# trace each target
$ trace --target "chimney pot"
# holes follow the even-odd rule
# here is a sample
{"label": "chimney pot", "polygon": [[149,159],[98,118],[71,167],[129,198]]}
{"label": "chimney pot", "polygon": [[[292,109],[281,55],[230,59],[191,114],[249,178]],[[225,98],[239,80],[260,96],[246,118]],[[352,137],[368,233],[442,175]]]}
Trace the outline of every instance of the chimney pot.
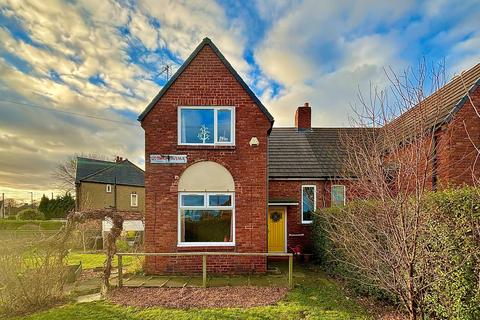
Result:
{"label": "chimney pot", "polygon": [[308,102],[305,102],[303,106],[298,107],[295,114],[295,125],[297,129],[298,130],[307,130],[311,129],[311,109]]}

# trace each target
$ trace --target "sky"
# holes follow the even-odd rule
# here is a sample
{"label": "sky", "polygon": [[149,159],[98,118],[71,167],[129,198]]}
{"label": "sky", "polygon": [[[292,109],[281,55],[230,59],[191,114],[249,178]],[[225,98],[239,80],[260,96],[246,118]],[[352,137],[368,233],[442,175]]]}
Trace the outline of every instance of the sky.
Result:
{"label": "sky", "polygon": [[[37,199],[44,193],[60,192],[54,189],[51,173],[56,164],[74,154],[93,154],[112,159],[118,154],[144,167],[144,132],[135,119],[166,82],[165,66],[170,65],[175,72],[204,37],[210,37],[275,118],[275,126],[293,126],[295,108],[308,101],[312,109],[312,125],[317,126],[346,126],[358,91],[368,90],[371,85],[386,86],[385,67],[400,72],[423,60],[445,63],[448,78],[480,62],[480,2],[467,0],[401,1],[367,0],[361,1],[327,0],[297,1],[281,0],[237,1],[229,0],[207,1],[119,0],[20,1],[0,0],[0,191],[7,197],[29,200],[31,191]],[[104,121],[92,117],[106,118],[114,121]],[[90,117],[75,116],[72,112]]]}

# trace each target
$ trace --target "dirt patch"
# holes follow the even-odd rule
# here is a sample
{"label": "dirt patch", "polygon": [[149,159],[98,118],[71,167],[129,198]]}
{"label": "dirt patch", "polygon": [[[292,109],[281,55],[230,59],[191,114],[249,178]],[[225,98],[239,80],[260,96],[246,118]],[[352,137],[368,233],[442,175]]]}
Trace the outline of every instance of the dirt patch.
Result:
{"label": "dirt patch", "polygon": [[86,281],[93,279],[100,279],[102,276],[103,272],[96,271],[91,269],[85,269],[87,270],[82,270],[82,271],[77,280],[77,281],[81,282]]}
{"label": "dirt patch", "polygon": [[164,307],[188,309],[189,308],[215,308],[236,307],[240,308],[269,305],[274,304],[286,296],[287,288],[261,287],[230,287],[208,288],[123,288],[114,290],[109,294],[108,299],[115,303],[128,306],[145,307],[163,306]]}

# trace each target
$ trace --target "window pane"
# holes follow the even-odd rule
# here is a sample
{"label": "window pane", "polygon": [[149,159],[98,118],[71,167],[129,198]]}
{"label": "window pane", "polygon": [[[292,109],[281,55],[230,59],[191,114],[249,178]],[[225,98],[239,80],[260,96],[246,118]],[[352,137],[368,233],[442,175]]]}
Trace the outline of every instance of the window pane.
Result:
{"label": "window pane", "polygon": [[181,143],[214,143],[214,136],[215,132],[214,127],[214,109],[181,109]]}
{"label": "window pane", "polygon": [[182,242],[231,242],[232,229],[232,210],[182,210]]}
{"label": "window pane", "polygon": [[232,204],[230,195],[209,195],[209,206],[231,206]]}
{"label": "window pane", "polygon": [[313,187],[303,187],[302,197],[303,209],[303,221],[311,221],[312,219],[312,215],[315,210],[315,188]]}
{"label": "window pane", "polygon": [[344,205],[345,201],[345,186],[337,185],[339,186],[332,186],[331,198],[332,206]]}
{"label": "window pane", "polygon": [[217,141],[220,142],[232,142],[231,135],[231,123],[232,121],[231,110],[227,110],[223,109],[224,110],[218,110],[217,113],[217,118],[218,134]]}
{"label": "window pane", "polygon": [[204,206],[204,195],[183,195],[181,196],[182,200],[182,206]]}

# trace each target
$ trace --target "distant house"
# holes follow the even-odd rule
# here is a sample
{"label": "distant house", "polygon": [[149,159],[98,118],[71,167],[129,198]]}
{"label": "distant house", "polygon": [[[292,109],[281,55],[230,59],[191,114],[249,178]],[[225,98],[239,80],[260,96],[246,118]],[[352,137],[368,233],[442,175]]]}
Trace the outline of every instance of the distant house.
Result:
{"label": "distant house", "polygon": [[77,159],[76,178],[76,202],[77,210],[81,210],[105,208],[115,208],[120,211],[131,211],[138,212],[143,214],[145,210],[144,171],[128,160],[117,157],[115,162],[78,157]]}

